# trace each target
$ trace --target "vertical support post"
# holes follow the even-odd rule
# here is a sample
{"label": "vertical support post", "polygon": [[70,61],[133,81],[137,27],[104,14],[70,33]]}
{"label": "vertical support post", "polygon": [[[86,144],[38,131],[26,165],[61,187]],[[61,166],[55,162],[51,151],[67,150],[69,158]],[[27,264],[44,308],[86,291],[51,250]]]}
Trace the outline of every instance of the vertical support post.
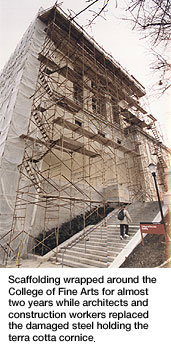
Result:
{"label": "vertical support post", "polygon": [[63,269],[64,259],[64,254],[65,248],[62,253],[62,267]]}
{"label": "vertical support post", "polygon": [[156,173],[154,172],[152,172],[152,177],[153,175],[156,191],[158,200],[160,212],[163,225],[164,225],[165,233],[165,239],[167,243],[168,240],[167,230],[166,226],[163,213],[161,202],[158,188],[156,177]]}

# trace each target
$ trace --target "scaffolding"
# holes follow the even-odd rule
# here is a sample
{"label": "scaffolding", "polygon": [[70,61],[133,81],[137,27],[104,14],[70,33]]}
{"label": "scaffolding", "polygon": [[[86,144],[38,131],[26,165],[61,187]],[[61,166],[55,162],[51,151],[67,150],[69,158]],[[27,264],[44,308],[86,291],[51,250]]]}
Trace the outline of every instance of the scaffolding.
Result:
{"label": "scaffolding", "polygon": [[[41,244],[43,254],[44,242],[48,231],[53,228],[53,234],[56,238],[56,247],[58,246],[60,225],[66,221],[70,221],[78,215],[82,214],[85,229],[86,217],[101,207],[105,207],[107,201],[116,204],[121,202],[130,203],[136,200],[152,200],[154,189],[150,184],[148,169],[148,155],[141,150],[142,142],[142,133],[150,129],[153,135],[150,140],[153,145],[159,164],[159,178],[164,185],[164,171],[165,163],[162,149],[153,120],[149,115],[150,123],[145,122],[146,111],[141,107],[139,100],[145,93],[144,88],[103,50],[79,25],[72,21],[56,5],[51,9],[40,13],[38,17],[46,26],[46,37],[38,58],[40,65],[37,81],[27,133],[19,136],[24,142],[24,150],[22,162],[19,166],[19,176],[12,224],[10,232],[3,237],[8,236],[7,245],[5,251],[5,261],[17,254],[17,260],[27,246],[27,253],[33,253],[36,247]],[[43,236],[41,241],[35,238],[33,232],[38,234],[42,232]]]}

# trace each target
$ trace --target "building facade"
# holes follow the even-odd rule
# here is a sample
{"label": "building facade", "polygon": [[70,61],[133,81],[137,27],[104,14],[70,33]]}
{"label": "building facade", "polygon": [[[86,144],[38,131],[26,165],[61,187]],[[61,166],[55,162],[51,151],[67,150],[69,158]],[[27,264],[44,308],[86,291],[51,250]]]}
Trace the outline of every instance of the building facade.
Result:
{"label": "building facade", "polygon": [[24,253],[33,250],[34,239],[39,233],[55,227],[57,244],[59,225],[81,214],[85,214],[108,202],[114,204],[156,200],[156,195],[152,177],[148,169],[149,163],[154,162],[158,169],[157,176],[161,194],[167,191],[164,170],[168,165],[169,150],[162,142],[156,126],[156,119],[145,111],[140,100],[145,94],[145,89],[134,77],[129,74],[73,21],[68,18],[59,7],[55,6],[49,10],[41,11],[24,36],[1,74],[1,142],[0,146],[1,164],[1,177],[0,181],[1,193],[1,226],[0,230],[2,257],[13,257],[20,251]]}

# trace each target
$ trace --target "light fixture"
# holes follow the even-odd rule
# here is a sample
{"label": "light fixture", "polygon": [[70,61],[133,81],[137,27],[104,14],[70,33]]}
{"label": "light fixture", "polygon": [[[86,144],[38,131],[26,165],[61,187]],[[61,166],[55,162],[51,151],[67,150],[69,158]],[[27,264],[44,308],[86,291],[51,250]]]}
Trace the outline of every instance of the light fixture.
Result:
{"label": "light fixture", "polygon": [[149,169],[152,174],[155,173],[156,173],[156,169],[157,169],[156,165],[152,163],[150,163],[148,167]]}

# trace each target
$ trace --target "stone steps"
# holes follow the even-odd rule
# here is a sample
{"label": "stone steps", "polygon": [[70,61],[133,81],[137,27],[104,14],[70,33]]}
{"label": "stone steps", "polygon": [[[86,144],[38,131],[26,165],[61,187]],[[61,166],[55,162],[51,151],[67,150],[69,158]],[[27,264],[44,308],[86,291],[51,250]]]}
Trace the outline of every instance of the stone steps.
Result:
{"label": "stone steps", "polygon": [[[73,264],[68,266],[77,265],[75,264],[79,265],[75,267],[87,267],[87,265],[91,267],[100,267],[104,268],[107,267],[107,259],[106,262],[99,259],[98,258],[97,256],[95,257],[90,256],[85,253],[84,256],[84,258],[81,254],[80,256],[72,254],[72,251],[70,254],[70,249],[66,254],[65,252],[64,260],[64,264],[69,263],[69,262]],[[60,263],[62,263],[62,254],[60,251],[57,258]]]}
{"label": "stone steps", "polygon": [[[115,238],[111,239],[98,239],[96,241],[96,238],[92,239],[93,240],[86,241],[86,247],[89,248],[89,246],[95,247],[98,246],[102,248],[107,247],[110,245],[110,246],[114,245],[118,245],[119,244],[121,248],[124,247],[125,243],[129,242],[130,238],[123,239],[125,240],[123,241],[122,242],[119,236],[118,238],[114,239]],[[83,247],[85,246],[83,242]]]}
{"label": "stone steps", "polygon": [[[96,251],[102,253],[100,252],[104,252],[106,253],[110,251],[113,252],[117,252],[117,253],[122,249],[124,248],[125,244],[124,245],[123,241],[121,241],[116,244],[110,244],[110,246],[107,245],[107,244],[104,246],[99,247],[91,245],[91,244],[86,246],[86,251],[94,251],[92,252]],[[77,248],[80,252],[80,250],[84,252],[85,252],[85,250],[84,246],[80,246],[82,245],[76,247],[76,250]]]}
{"label": "stone steps", "polygon": [[[85,252],[85,248],[80,246],[81,247],[76,246],[74,247],[65,251],[64,252],[64,258],[67,258],[69,254],[70,255],[73,255],[78,258],[79,257],[85,256],[86,258],[93,259],[99,261],[106,262],[106,260],[111,261],[112,261],[115,256],[119,253],[121,248],[119,246],[118,250],[116,246],[115,248],[117,249],[113,250],[112,251],[112,246],[108,247],[110,248],[109,251],[107,246],[105,250],[104,251],[104,246],[101,250],[97,250],[91,247],[89,248],[86,247],[86,251]],[[63,251],[62,251],[58,253],[58,259],[62,257],[63,253]],[[55,255],[50,258],[52,261],[56,259],[56,257]],[[124,247],[123,245],[122,249]]]}
{"label": "stone steps", "polygon": [[[97,233],[94,233],[94,232],[87,237],[87,238],[92,239],[92,238],[105,239],[111,238],[112,240],[112,238],[117,239],[117,236],[119,239],[120,233],[120,229],[114,229],[116,230],[106,232],[105,234],[105,232],[101,234]],[[139,230],[139,228],[137,228],[135,229],[130,230],[129,228],[129,234],[130,236],[134,234],[134,233],[136,233],[134,232]]]}
{"label": "stone steps", "polygon": [[[120,226],[119,222],[117,218],[117,211],[114,211],[112,215],[107,219],[106,226],[101,225],[93,230],[87,237],[86,241],[83,239],[69,247],[65,250],[61,248],[65,246],[65,242],[59,249],[57,259],[57,264],[61,265],[64,267],[77,267],[87,268],[96,267],[107,268],[109,265],[119,254],[125,247],[133,237],[139,229],[139,222],[151,222],[155,217],[158,212],[158,205],[156,205],[156,202],[150,202],[147,204],[140,204],[136,207],[135,205],[131,205],[127,208],[132,218],[133,222],[129,226],[129,231],[130,237],[125,239],[121,241],[120,236]],[[54,254],[48,259],[53,263],[56,261],[56,258]],[[84,249],[86,244],[86,250]]]}
{"label": "stone steps", "polygon": [[[108,256],[110,257],[114,257],[118,254],[120,250],[116,251],[111,250],[111,248],[106,247],[106,249],[102,248],[101,251],[96,249],[94,249],[94,247],[87,248],[86,246],[86,253],[89,254],[95,255],[101,257],[99,256],[104,256],[104,257]],[[75,253],[79,253],[79,252],[83,254],[85,253],[85,249],[81,247],[74,247],[74,249],[72,251]]]}
{"label": "stone steps", "polygon": [[[107,251],[105,254],[103,250],[100,254],[96,254],[91,252],[90,253],[87,249],[86,252],[82,250],[79,251],[78,249],[69,249],[64,252],[64,257],[67,258],[71,256],[75,257],[77,260],[81,258],[84,254],[84,258],[94,260],[98,262],[101,261],[106,263],[107,253]],[[62,252],[59,252],[58,257],[59,258],[61,259],[63,254]],[[55,260],[55,255],[54,258]]]}

